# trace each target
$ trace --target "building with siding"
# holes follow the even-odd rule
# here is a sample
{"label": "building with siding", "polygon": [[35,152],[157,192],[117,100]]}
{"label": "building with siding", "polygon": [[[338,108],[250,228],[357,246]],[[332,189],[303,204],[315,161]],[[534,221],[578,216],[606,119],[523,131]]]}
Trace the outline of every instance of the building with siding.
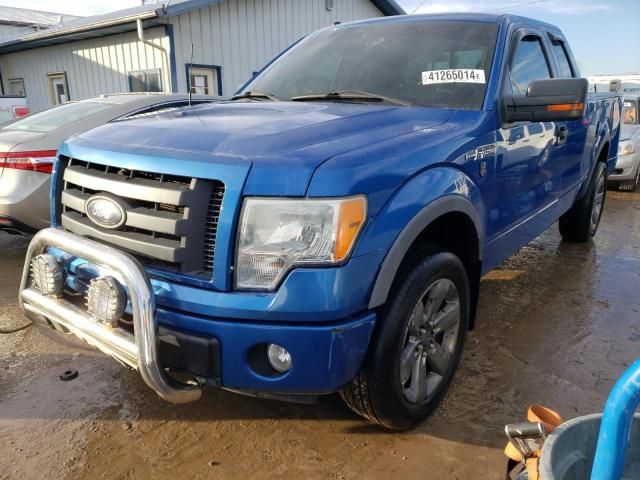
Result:
{"label": "building with siding", "polygon": [[190,88],[193,92],[214,95],[230,95],[277,54],[303,36],[315,30],[335,23],[404,13],[395,0],[173,0],[162,4],[143,5],[103,15],[75,19],[45,30],[25,35],[0,43],[0,83],[3,93],[7,91],[10,82],[22,81],[32,112],[69,100],[77,100],[105,93],[144,91],[185,92]]}

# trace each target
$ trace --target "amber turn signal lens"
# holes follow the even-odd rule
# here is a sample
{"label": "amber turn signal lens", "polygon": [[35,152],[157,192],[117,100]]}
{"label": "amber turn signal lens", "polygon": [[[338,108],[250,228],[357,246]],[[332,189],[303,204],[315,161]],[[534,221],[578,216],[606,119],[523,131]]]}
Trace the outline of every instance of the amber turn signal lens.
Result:
{"label": "amber turn signal lens", "polygon": [[367,206],[365,197],[357,197],[343,202],[340,207],[335,249],[335,260],[338,261],[346,258],[354,242],[366,219],[366,214]]}
{"label": "amber turn signal lens", "polygon": [[569,104],[565,104],[547,105],[547,111],[552,112],[580,111],[584,111],[584,103],[573,103]]}

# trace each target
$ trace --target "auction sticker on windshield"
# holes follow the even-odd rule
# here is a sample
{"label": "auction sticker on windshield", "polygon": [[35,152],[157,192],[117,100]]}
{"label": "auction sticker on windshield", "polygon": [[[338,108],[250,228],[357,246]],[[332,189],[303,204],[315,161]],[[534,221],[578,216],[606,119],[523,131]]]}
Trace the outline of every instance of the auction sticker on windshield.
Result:
{"label": "auction sticker on windshield", "polygon": [[443,70],[422,71],[422,84],[424,85],[444,83],[476,83],[485,84],[485,72],[481,69],[441,69]]}

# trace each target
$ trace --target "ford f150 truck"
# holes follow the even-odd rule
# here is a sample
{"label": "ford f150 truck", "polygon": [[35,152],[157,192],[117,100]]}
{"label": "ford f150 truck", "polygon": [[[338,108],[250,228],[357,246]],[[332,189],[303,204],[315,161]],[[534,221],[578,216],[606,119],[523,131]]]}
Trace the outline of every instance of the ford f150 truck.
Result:
{"label": "ford f150 truck", "polygon": [[227,102],[109,124],[71,138],[61,147],[52,182],[52,227],[36,234],[29,247],[20,292],[21,305],[28,317],[76,335],[139,372],[143,380],[165,400],[178,403],[197,400],[204,384],[250,394],[306,402],[321,394],[339,392],[353,411],[387,428],[406,429],[423,420],[442,398],[457,368],[467,331],[474,326],[480,278],[559,219],[560,232],[565,240],[588,241],[597,231],[605,200],[607,175],[615,167],[622,100],[613,93],[587,95],[587,81],[580,78],[567,41],[556,27],[525,18],[503,15],[459,14],[393,17],[332,26],[309,35],[281,54]]}

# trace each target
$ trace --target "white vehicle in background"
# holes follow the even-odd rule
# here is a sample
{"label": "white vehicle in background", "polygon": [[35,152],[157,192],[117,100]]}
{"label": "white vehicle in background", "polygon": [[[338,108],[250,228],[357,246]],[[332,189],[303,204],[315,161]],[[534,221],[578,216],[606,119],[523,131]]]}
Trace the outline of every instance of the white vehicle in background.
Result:
{"label": "white vehicle in background", "polygon": [[27,100],[25,96],[0,95],[0,124],[6,123],[15,119],[26,115],[30,113],[29,107],[27,105]]}
{"label": "white vehicle in background", "polygon": [[637,188],[640,182],[640,94],[633,95],[624,95],[622,121],[618,153],[618,157],[614,173],[609,176],[609,186],[616,186],[621,190],[625,190],[632,191]]}
{"label": "white vehicle in background", "polygon": [[609,92],[611,81],[620,81],[620,91],[624,96],[631,95],[640,95],[640,74],[621,74],[619,75],[595,75],[587,77],[589,84],[589,92]]}

